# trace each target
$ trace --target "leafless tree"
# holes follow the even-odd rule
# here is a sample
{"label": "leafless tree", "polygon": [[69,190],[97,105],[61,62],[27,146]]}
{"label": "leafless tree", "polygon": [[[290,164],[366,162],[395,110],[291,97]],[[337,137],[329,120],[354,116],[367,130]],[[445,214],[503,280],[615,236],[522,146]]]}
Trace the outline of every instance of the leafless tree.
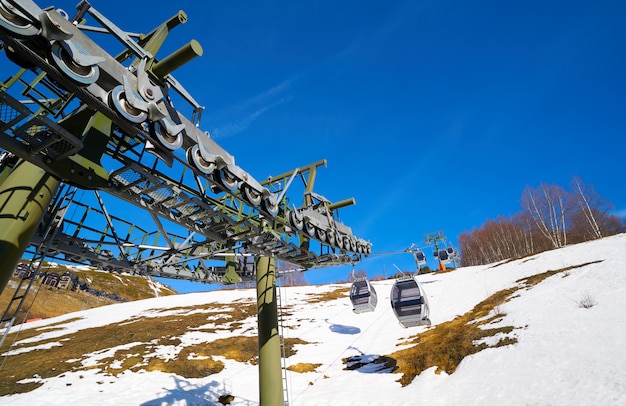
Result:
{"label": "leafless tree", "polygon": [[311,285],[306,278],[304,272],[294,272],[288,273],[281,275],[280,280],[283,286],[306,286]]}
{"label": "leafless tree", "polygon": [[586,185],[578,178],[574,178],[571,193],[558,186],[542,184],[538,189],[527,187],[523,192],[521,202],[523,210],[509,218],[498,216],[495,220],[489,219],[479,228],[464,232],[459,237],[459,247],[462,259],[461,266],[467,266],[491,263],[510,258],[521,257],[570,244],[615,234],[626,231],[624,223],[619,217],[609,214],[611,205],[599,197],[590,185]]}
{"label": "leafless tree", "polygon": [[531,216],[536,226],[543,236],[549,240],[553,248],[561,247],[567,244],[567,236],[566,219],[571,206],[569,195],[561,186],[541,184],[538,189],[527,187],[523,193],[521,201],[522,206]]}
{"label": "leafless tree", "polygon": [[576,201],[579,208],[587,222],[589,227],[589,231],[594,239],[599,239],[603,236],[597,221],[595,213],[598,209],[597,204],[599,199],[592,186],[584,184],[582,180],[578,177],[574,177],[572,183],[577,197]]}
{"label": "leafless tree", "polygon": [[610,214],[610,210],[613,208],[612,204],[601,198],[596,192],[593,186],[589,184],[585,184],[580,177],[574,177],[572,181],[572,189],[574,189],[576,197],[575,202],[577,210],[572,219],[572,233],[578,242],[601,238],[605,236],[619,233],[625,231],[621,219]]}
{"label": "leafless tree", "polygon": [[475,265],[496,262],[505,259],[524,256],[533,253],[536,246],[534,234],[537,232],[527,224],[532,224],[525,214],[518,214],[510,218],[499,216],[494,220],[488,219],[480,229],[475,229],[471,232],[464,232],[459,237],[459,247],[462,259],[461,266]]}
{"label": "leafless tree", "polygon": [[358,279],[367,278],[367,273],[366,271],[361,269],[356,272],[351,271],[348,276],[348,281],[351,282],[355,281]]}
{"label": "leafless tree", "polygon": [[280,275],[279,281],[282,286],[305,286],[310,284],[306,278],[305,272],[299,271],[294,271],[292,267],[294,266],[282,261],[277,261],[277,269]]}

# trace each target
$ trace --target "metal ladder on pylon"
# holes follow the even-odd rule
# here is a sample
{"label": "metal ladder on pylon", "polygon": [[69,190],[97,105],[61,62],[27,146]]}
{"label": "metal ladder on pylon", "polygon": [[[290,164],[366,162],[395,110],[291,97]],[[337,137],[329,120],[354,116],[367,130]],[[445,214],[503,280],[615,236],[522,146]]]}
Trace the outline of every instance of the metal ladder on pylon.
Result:
{"label": "metal ladder on pylon", "polygon": [[[58,189],[57,196],[57,202],[50,212],[49,220],[45,225],[43,237],[34,254],[30,262],[28,270],[25,276],[21,278],[12,298],[9,303],[0,320],[0,326],[6,323],[5,329],[0,340],[0,347],[1,347],[15,322],[29,292],[34,283],[41,274],[41,266],[46,255],[48,242],[53,240],[64,219],[68,206],[71,204],[78,188],[64,184]],[[22,288],[25,283],[26,285],[22,293]]]}
{"label": "metal ladder on pylon", "polygon": [[278,313],[278,325],[281,349],[282,367],[282,376],[284,399],[284,405],[287,406],[289,405],[289,384],[287,376],[287,359],[289,355],[287,352],[287,348],[285,344],[284,327],[284,321],[282,307],[282,295],[280,292],[280,287],[276,285],[276,297],[278,305],[279,312]]}

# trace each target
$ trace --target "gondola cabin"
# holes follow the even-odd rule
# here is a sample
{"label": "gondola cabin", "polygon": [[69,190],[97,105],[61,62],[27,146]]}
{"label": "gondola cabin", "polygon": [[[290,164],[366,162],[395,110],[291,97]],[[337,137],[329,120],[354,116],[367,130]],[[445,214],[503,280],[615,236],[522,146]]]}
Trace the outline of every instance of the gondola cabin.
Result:
{"label": "gondola cabin", "polygon": [[427,299],[422,289],[414,278],[410,278],[398,279],[393,286],[390,294],[391,306],[402,327],[409,327],[426,325],[430,325],[429,314],[429,307]]}
{"label": "gondola cabin", "polygon": [[361,279],[354,282],[353,283],[350,289],[350,298],[353,307],[353,311],[358,314],[361,313],[374,311],[377,304],[377,295],[374,288],[367,279]]}
{"label": "gondola cabin", "polygon": [[442,264],[446,264],[452,261],[449,255],[447,250],[443,249],[438,251],[438,256],[439,260]]}
{"label": "gondola cabin", "polygon": [[454,247],[447,247],[446,250],[450,258],[454,260],[454,259],[458,259],[460,256],[458,252],[456,251]]}
{"label": "gondola cabin", "polygon": [[415,260],[418,266],[424,265],[427,262],[425,254],[421,251],[418,250],[413,253]]}

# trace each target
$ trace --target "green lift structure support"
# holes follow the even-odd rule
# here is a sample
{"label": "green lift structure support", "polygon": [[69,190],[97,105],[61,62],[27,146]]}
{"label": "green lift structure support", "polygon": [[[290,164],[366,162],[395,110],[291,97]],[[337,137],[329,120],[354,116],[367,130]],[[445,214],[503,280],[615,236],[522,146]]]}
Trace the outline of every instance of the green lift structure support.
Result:
{"label": "green lift structure support", "polygon": [[31,240],[45,213],[59,185],[59,181],[42,169],[26,161],[19,161],[0,185],[0,259],[0,282],[4,288],[27,247],[31,244]]}
{"label": "green lift structure support", "polygon": [[276,270],[273,258],[262,256],[257,259],[257,281],[256,286],[257,294],[259,360],[259,387],[264,388],[260,393],[260,403],[270,405],[284,405],[281,366],[281,340],[279,336],[278,307],[276,292]]}
{"label": "green lift structure support", "polygon": [[[371,243],[354,235],[351,228],[339,221],[338,209],[355,204],[353,197],[334,203],[313,191],[318,168],[327,164],[321,160],[260,181],[235,163],[235,158],[214,141],[208,132],[200,130],[203,108],[171,74],[178,68],[203,54],[201,45],[193,39],[166,57],[155,57],[171,31],[188,20],[182,10],[147,34],[133,34],[120,29],[85,0],[79,3],[73,16],[52,6],[41,7],[32,0],[1,0],[0,5],[0,48],[17,71],[0,84],[0,258],[0,292],[4,289],[18,261],[28,252],[36,259],[48,258],[95,266],[103,270],[182,279],[206,283],[256,282],[258,307],[259,369],[260,401],[263,406],[284,405],[276,290],[276,260],[288,263],[297,271],[359,262],[371,252]],[[127,210],[108,211],[105,200],[111,198],[118,204],[130,205],[149,214],[150,221],[140,224],[127,216]],[[102,33],[113,36],[125,49],[114,55],[103,48]],[[68,187],[84,192],[81,199],[68,198]],[[69,206],[74,214],[65,216]]]}
{"label": "green lift structure support", "polygon": [[435,246],[433,251],[434,255],[437,260],[438,264],[438,270],[443,270],[443,265],[441,260],[439,256],[439,243],[445,243],[445,236],[443,235],[443,231],[439,231],[425,234],[425,240],[426,244],[431,244]]}

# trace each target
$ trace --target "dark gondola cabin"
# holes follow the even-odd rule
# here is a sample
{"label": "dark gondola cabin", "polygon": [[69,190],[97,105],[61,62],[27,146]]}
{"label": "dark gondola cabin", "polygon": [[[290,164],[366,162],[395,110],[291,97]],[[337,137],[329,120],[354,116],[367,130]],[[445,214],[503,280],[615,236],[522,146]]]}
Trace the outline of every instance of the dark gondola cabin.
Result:
{"label": "dark gondola cabin", "polygon": [[438,251],[438,257],[441,263],[444,264],[451,262],[451,259],[449,255],[447,250],[443,249]]}
{"label": "dark gondola cabin", "polygon": [[358,314],[359,313],[374,311],[377,304],[377,295],[374,288],[367,279],[362,279],[354,282],[353,283],[350,289],[350,298],[353,307],[353,311]]}
{"label": "dark gondola cabin", "polygon": [[458,252],[454,247],[447,247],[446,250],[451,260],[456,260],[460,259],[460,256]]}
{"label": "dark gondola cabin", "polygon": [[413,253],[415,260],[418,265],[422,265],[426,264],[427,261],[425,255],[422,251],[417,251]]}
{"label": "dark gondola cabin", "polygon": [[430,325],[429,314],[429,308],[426,296],[421,288],[413,277],[396,280],[391,290],[390,296],[391,304],[393,310],[400,323],[404,327],[410,327],[415,326]]}

